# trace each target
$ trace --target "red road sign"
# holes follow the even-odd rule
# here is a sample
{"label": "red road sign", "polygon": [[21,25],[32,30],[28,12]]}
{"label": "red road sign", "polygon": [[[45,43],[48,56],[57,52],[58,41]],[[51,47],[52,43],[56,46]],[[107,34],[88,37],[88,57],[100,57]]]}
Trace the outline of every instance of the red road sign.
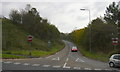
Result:
{"label": "red road sign", "polygon": [[118,45],[118,38],[112,38],[112,45]]}
{"label": "red road sign", "polygon": [[28,37],[28,41],[31,42],[32,42],[32,40],[33,36],[29,35]]}

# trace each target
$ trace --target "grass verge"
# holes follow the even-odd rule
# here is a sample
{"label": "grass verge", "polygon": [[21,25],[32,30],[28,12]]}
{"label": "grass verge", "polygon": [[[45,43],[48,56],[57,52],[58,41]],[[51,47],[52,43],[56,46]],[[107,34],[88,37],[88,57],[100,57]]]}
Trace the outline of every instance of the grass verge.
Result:
{"label": "grass verge", "polygon": [[[55,53],[59,51],[64,48],[64,44],[59,44],[57,43],[53,46],[52,46],[50,51],[45,51],[35,50],[31,50],[31,56],[34,57],[43,57],[54,54]],[[17,50],[19,51],[15,50],[16,51],[12,50],[8,50],[10,51],[2,51],[3,54],[2,55],[3,60],[5,58],[27,58],[27,56],[30,56],[30,50]],[[15,56],[17,55],[24,55],[22,56]],[[15,55],[10,55],[13,54]]]}
{"label": "grass verge", "polygon": [[106,62],[109,60],[109,55],[108,55],[101,53],[95,53],[87,51],[80,47],[79,48],[80,52],[85,56],[89,58],[101,61]]}

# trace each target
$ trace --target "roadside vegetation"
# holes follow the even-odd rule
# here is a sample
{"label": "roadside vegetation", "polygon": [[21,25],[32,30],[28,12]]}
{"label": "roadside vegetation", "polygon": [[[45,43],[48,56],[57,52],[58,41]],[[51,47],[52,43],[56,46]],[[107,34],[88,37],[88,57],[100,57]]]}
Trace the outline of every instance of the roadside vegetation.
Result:
{"label": "roadside vegetation", "polygon": [[[108,61],[108,60],[110,56],[111,55],[115,53],[120,53],[120,43],[119,41],[118,45],[114,46],[112,44],[112,38],[119,38],[120,40],[120,33],[119,35],[120,31],[120,5],[117,3],[113,2],[113,3],[109,5],[106,9],[104,16],[105,17],[99,17],[91,21],[91,23],[86,27],[82,29],[76,30],[75,30],[67,35],[68,36],[64,35],[64,36],[68,37],[65,39],[68,39],[75,43],[78,47],[80,51],[83,55],[88,57],[91,58],[103,61]],[[90,45],[91,43],[91,47]]]}
{"label": "roadside vegetation", "polygon": [[[25,9],[21,10],[21,12],[20,12],[17,10],[11,10],[10,15],[10,19],[4,18],[2,18],[2,55],[3,53],[2,57],[5,58],[20,58],[37,57],[42,57],[50,55],[55,53],[60,50],[64,48],[64,44],[61,40],[60,35],[60,33],[56,27],[52,24],[48,23],[47,19],[43,19],[37,11],[37,9],[32,7],[28,4]],[[33,37],[31,44],[28,40],[28,35],[32,35]],[[30,53],[31,51],[31,55]]]}

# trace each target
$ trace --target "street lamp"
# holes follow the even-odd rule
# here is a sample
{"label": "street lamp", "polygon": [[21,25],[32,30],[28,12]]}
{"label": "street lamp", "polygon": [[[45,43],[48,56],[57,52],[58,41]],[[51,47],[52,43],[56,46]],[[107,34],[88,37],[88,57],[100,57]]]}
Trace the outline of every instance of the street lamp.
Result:
{"label": "street lamp", "polygon": [[[91,24],[91,18],[90,9],[81,9],[79,10],[85,11],[89,11],[89,24]],[[92,33],[91,35],[91,25],[89,25],[90,29],[90,38],[89,36],[90,42],[90,44],[89,48],[90,46],[89,50],[91,53],[91,39],[92,41],[91,37]]]}

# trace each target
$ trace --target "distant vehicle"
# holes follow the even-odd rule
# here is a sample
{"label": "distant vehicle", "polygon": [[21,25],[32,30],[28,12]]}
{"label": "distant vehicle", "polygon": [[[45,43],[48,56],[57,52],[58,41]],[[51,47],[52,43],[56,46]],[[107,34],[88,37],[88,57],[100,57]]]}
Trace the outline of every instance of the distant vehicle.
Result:
{"label": "distant vehicle", "polygon": [[76,46],[74,46],[71,48],[71,52],[77,52],[78,50]]}
{"label": "distant vehicle", "polygon": [[109,66],[112,67],[120,67],[120,54],[114,54],[110,57],[109,62]]}

